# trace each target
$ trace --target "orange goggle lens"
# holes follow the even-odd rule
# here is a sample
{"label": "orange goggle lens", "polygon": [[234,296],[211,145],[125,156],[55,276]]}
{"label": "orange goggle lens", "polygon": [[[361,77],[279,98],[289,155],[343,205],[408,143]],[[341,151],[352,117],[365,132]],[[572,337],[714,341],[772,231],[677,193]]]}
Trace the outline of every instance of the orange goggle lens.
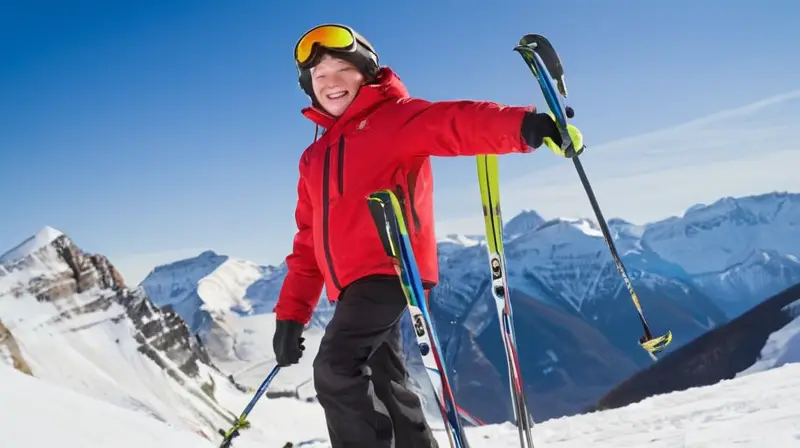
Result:
{"label": "orange goggle lens", "polygon": [[354,36],[348,29],[340,26],[332,25],[324,25],[311,30],[301,37],[296,46],[295,53],[296,62],[301,66],[308,63],[311,59],[314,53],[315,45],[335,50],[344,50],[350,48],[354,43]]}

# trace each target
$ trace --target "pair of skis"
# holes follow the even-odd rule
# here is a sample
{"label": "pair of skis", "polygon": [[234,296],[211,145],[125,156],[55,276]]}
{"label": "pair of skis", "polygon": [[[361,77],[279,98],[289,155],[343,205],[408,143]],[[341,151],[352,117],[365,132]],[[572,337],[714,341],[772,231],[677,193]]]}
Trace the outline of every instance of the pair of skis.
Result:
{"label": "pair of skis", "polygon": [[644,334],[638,341],[641,347],[646,350],[653,360],[657,359],[655,354],[663,350],[672,340],[672,332],[668,331],[660,336],[654,337],[643,311],[640,302],[614,244],[607,224],[578,156],[583,148],[575,148],[567,128],[567,119],[574,117],[574,110],[561,102],[567,98],[567,92],[564,69],[560,58],[551,43],[544,36],[537,34],[527,34],[521,38],[514,50],[520,54],[538,82],[543,95],[560,131],[562,139],[562,147],[566,154],[570,155],[593,210],[616,267],[630,295],[637,312]]}
{"label": "pair of skis", "polygon": [[[436,396],[449,439],[451,448],[464,448],[469,446],[461,424],[446,365],[428,308],[419,272],[407,230],[402,207],[392,190],[382,190],[369,195],[368,205],[386,253],[393,261],[406,297],[413,327],[424,365],[432,384],[437,391]],[[480,156],[481,163],[478,167],[482,200],[484,212],[492,277],[492,294],[496,302],[509,371],[510,386],[515,418],[519,431],[521,447],[534,447],[531,430],[532,421],[528,411],[518,359],[511,306],[508,294],[504,259],[496,156]]]}

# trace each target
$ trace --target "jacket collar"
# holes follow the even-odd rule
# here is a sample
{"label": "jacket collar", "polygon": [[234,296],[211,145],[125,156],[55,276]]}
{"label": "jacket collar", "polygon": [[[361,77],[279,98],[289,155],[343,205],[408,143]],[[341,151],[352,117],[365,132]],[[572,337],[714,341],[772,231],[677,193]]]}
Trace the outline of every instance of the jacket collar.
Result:
{"label": "jacket collar", "polygon": [[307,118],[319,126],[329,130],[338,123],[345,123],[359,116],[364,112],[370,109],[375,105],[388,99],[395,99],[408,97],[408,90],[395,72],[388,67],[382,67],[375,83],[362,86],[356,97],[347,109],[340,117],[336,118],[313,105],[302,109],[302,114]]}

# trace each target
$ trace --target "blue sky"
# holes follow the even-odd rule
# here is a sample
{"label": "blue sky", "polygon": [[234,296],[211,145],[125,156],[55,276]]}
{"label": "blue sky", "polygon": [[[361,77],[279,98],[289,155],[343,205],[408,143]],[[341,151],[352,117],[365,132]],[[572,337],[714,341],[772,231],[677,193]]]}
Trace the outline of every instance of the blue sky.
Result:
{"label": "blue sky", "polygon": [[[308,28],[321,22],[343,22],[354,26],[378,48],[382,63],[394,67],[414,95],[433,100],[469,98],[545,106],[526,67],[511,47],[527,31],[548,35],[563,57],[576,118],[590,148],[584,162],[608,215],[644,222],[678,213],[688,204],[722,195],[795,188],[794,180],[771,176],[710,186],[705,174],[714,163],[732,163],[724,174],[753,165],[739,160],[769,150],[798,150],[790,137],[762,147],[759,139],[775,133],[751,133],[746,147],[731,130],[747,131],[756,116],[760,131],[782,119],[783,132],[794,132],[800,111],[791,92],[800,89],[797,16],[799,3],[771,1],[768,7],[751,2],[671,2],[571,1],[549,2],[452,2],[409,1],[386,4],[353,0],[347,2],[177,1],[137,2],[66,1],[0,7],[0,149],[3,161],[0,165],[0,253],[47,224],[66,232],[85,250],[107,254],[129,280],[138,281],[153,265],[193,255],[206,248],[263,263],[279,264],[292,245],[297,159],[314,136],[314,126],[298,113],[308,100],[298,87],[291,52],[296,39]],[[544,152],[504,157],[501,164],[507,218],[524,208],[540,210],[547,216],[592,214],[569,163]],[[435,159],[438,232],[481,232],[473,158]],[[697,184],[657,175],[685,162],[695,164]],[[705,124],[674,128],[682,123],[743,106],[739,111],[713,119],[716,134]],[[698,140],[715,142],[716,150],[703,150],[703,158],[685,148]],[[778,99],[762,109],[749,105],[777,95]],[[659,131],[648,140],[618,140]],[[648,159],[649,175],[633,168]]]}

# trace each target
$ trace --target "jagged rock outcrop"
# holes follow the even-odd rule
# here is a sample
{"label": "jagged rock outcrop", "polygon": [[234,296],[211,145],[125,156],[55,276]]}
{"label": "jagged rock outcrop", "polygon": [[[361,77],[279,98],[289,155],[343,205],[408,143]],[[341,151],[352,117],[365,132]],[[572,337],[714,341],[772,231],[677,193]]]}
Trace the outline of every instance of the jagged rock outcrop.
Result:
{"label": "jagged rock outcrop", "polygon": [[[26,283],[18,283],[12,292],[17,297],[24,291],[32,295],[40,302],[50,302],[58,307],[61,300],[70,302],[55,319],[70,318],[80,314],[108,309],[113,302],[124,306],[126,316],[132,320],[138,332],[132,336],[140,343],[139,350],[167,371],[171,371],[161,354],[165,355],[168,360],[178,366],[185,375],[192,377],[198,374],[197,361],[212,365],[204,346],[191,335],[187,326],[180,316],[168,308],[159,309],[150,301],[141,289],[129,289],[120,274],[105,256],[85,253],[66,235],[62,235],[51,241],[50,246],[66,268],[46,270],[34,276]],[[6,267],[6,276],[34,268],[43,262],[41,254],[33,253]],[[71,303],[74,295],[94,291],[93,299],[76,306]],[[182,381],[181,375],[174,375],[176,380]],[[55,260],[48,260],[47,266],[56,267],[49,262]],[[124,316],[116,316],[115,321]]]}

